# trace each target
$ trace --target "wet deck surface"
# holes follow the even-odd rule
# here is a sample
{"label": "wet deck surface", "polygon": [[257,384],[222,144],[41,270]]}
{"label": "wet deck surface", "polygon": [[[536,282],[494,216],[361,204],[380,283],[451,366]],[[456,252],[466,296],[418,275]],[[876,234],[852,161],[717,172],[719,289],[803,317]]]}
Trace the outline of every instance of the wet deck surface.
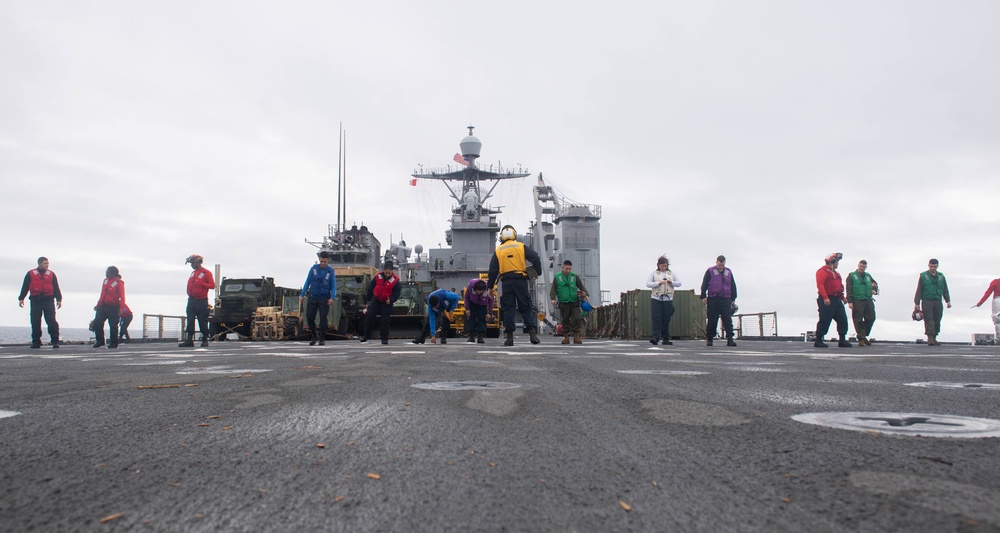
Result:
{"label": "wet deck surface", "polygon": [[[0,346],[0,529],[8,531],[227,531],[805,531],[1000,531],[1000,437],[914,437],[948,430],[981,430],[949,417],[1000,420],[1000,347],[893,345],[820,350],[800,342],[743,342],[735,349],[686,340],[655,347],[644,341],[593,341],[565,347],[551,336],[535,347],[520,338],[512,349],[493,339],[479,346],[456,339],[443,346],[338,342],[312,348],[303,343],[217,343],[206,349],[180,349],[170,344],[134,344],[111,350],[75,345],[58,349]],[[848,412],[874,426],[842,429],[798,421],[793,415]]]}

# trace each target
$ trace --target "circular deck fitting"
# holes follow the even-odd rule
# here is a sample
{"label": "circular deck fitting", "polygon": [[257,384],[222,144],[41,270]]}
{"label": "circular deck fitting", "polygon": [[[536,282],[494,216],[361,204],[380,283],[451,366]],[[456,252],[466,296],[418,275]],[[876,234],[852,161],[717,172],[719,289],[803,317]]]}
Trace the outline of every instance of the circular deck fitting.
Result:
{"label": "circular deck fitting", "polygon": [[973,438],[1000,437],[1000,420],[958,416],[921,413],[873,412],[825,412],[823,413],[806,413],[792,416],[793,420],[810,424],[849,430],[873,432],[897,435],[954,438]]}
{"label": "circular deck fitting", "polygon": [[708,372],[696,371],[682,371],[660,370],[618,370],[617,373],[630,374],[653,375],[665,375],[686,376],[705,375],[709,374]]}
{"label": "circular deck fitting", "polygon": [[521,384],[506,382],[476,381],[447,381],[443,382],[429,382],[412,384],[411,386],[417,388],[427,390],[460,391],[461,390],[487,390],[510,389],[522,388]]}
{"label": "circular deck fitting", "polygon": [[935,388],[946,388],[969,389],[987,389],[1000,390],[1000,384],[990,383],[976,383],[954,382],[916,382],[905,384],[909,386]]}
{"label": "circular deck fitting", "polygon": [[4,418],[16,416],[20,414],[19,412],[0,410],[0,418]]}

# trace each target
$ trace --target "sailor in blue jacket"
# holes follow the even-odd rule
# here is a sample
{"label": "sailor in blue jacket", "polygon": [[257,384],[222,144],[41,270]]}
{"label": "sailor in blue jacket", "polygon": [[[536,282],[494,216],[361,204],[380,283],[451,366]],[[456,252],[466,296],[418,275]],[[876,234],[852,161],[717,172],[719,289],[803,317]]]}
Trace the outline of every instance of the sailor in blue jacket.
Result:
{"label": "sailor in blue jacket", "polygon": [[441,333],[441,343],[445,345],[450,326],[450,322],[446,313],[452,312],[461,298],[458,294],[442,289],[430,293],[427,298],[427,319],[424,324],[424,328],[419,337],[411,342],[422,345],[429,335],[432,344],[436,343],[437,331],[440,326]]}
{"label": "sailor in blue jacket", "polygon": [[[325,339],[328,326],[329,307],[333,305],[336,294],[336,277],[334,269],[330,266],[330,256],[328,252],[322,250],[319,254],[319,264],[311,266],[300,294],[300,303],[308,297],[308,302],[306,308],[307,323],[312,335],[309,345],[325,345]],[[315,316],[318,311],[320,315],[320,324],[317,332]]]}

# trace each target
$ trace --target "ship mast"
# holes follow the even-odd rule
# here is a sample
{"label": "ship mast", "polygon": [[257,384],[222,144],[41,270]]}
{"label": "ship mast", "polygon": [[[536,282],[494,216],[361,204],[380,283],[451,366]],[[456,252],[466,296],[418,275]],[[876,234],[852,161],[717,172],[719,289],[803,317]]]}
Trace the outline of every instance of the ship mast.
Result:
{"label": "ship mast", "polygon": [[438,181],[445,185],[450,195],[458,203],[451,210],[450,224],[445,233],[447,247],[432,248],[427,251],[427,266],[417,271],[419,281],[426,281],[436,288],[446,288],[457,291],[466,286],[471,278],[479,277],[487,272],[496,246],[500,225],[498,218],[501,214],[501,209],[486,204],[501,181],[530,176],[528,170],[519,165],[515,168],[505,169],[499,164],[484,167],[478,163],[483,143],[473,134],[474,126],[468,126],[468,134],[459,142],[460,153],[454,155],[453,161],[459,164],[437,169],[420,168],[411,173],[412,178]]}
{"label": "ship mast", "polygon": [[[451,196],[459,204],[455,212],[461,216],[461,220],[477,220],[484,214],[500,214],[499,208],[495,210],[484,207],[486,201],[492,197],[493,192],[502,180],[527,177],[531,174],[525,169],[519,166],[515,169],[505,169],[498,163],[495,168],[492,164],[488,169],[480,169],[475,162],[480,156],[482,145],[481,141],[473,135],[474,126],[468,126],[469,135],[460,142],[461,154],[456,154],[454,160],[462,167],[457,169],[445,168],[415,170],[411,177],[419,179],[431,179],[441,181],[448,190]],[[488,191],[483,192],[483,184],[488,181],[495,181]],[[461,182],[460,193],[448,182]]]}

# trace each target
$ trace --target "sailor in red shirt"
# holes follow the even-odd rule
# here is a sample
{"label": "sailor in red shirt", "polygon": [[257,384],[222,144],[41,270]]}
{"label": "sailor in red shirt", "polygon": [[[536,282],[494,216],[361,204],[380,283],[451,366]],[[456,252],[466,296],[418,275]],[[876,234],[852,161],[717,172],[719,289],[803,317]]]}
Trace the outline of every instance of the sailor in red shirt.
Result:
{"label": "sailor in red shirt", "polygon": [[208,290],[216,288],[212,273],[202,266],[203,262],[203,256],[195,254],[186,258],[186,263],[190,263],[193,270],[188,280],[187,287],[188,301],[186,311],[186,320],[187,320],[185,337],[178,347],[194,347],[195,320],[197,320],[202,336],[201,346],[206,348],[209,344],[208,317],[209,313],[208,296]]}
{"label": "sailor in red shirt", "polygon": [[836,271],[843,256],[843,253],[834,253],[827,256],[824,267],[816,271],[816,283],[819,295],[817,299],[819,318],[816,328],[814,346],[818,348],[824,348],[828,347],[823,341],[830,327],[831,321],[836,320],[839,337],[838,347],[849,347],[853,345],[845,339],[848,332],[848,320],[844,304],[846,300],[843,282],[840,274]]}
{"label": "sailor in red shirt", "polygon": [[109,323],[110,334],[107,345],[108,349],[118,348],[118,336],[119,316],[121,307],[125,305],[125,294],[124,283],[119,274],[119,270],[114,266],[109,266],[106,271],[106,277],[102,284],[101,292],[97,303],[94,308],[96,312],[93,324],[93,328],[95,335],[95,341],[94,348],[105,346],[104,327],[105,320]]}
{"label": "sailor in red shirt", "polygon": [[1000,343],[1000,278],[999,278],[992,281],[981,299],[974,307],[980,307],[990,296],[992,293],[992,319],[995,329],[995,343]]}

